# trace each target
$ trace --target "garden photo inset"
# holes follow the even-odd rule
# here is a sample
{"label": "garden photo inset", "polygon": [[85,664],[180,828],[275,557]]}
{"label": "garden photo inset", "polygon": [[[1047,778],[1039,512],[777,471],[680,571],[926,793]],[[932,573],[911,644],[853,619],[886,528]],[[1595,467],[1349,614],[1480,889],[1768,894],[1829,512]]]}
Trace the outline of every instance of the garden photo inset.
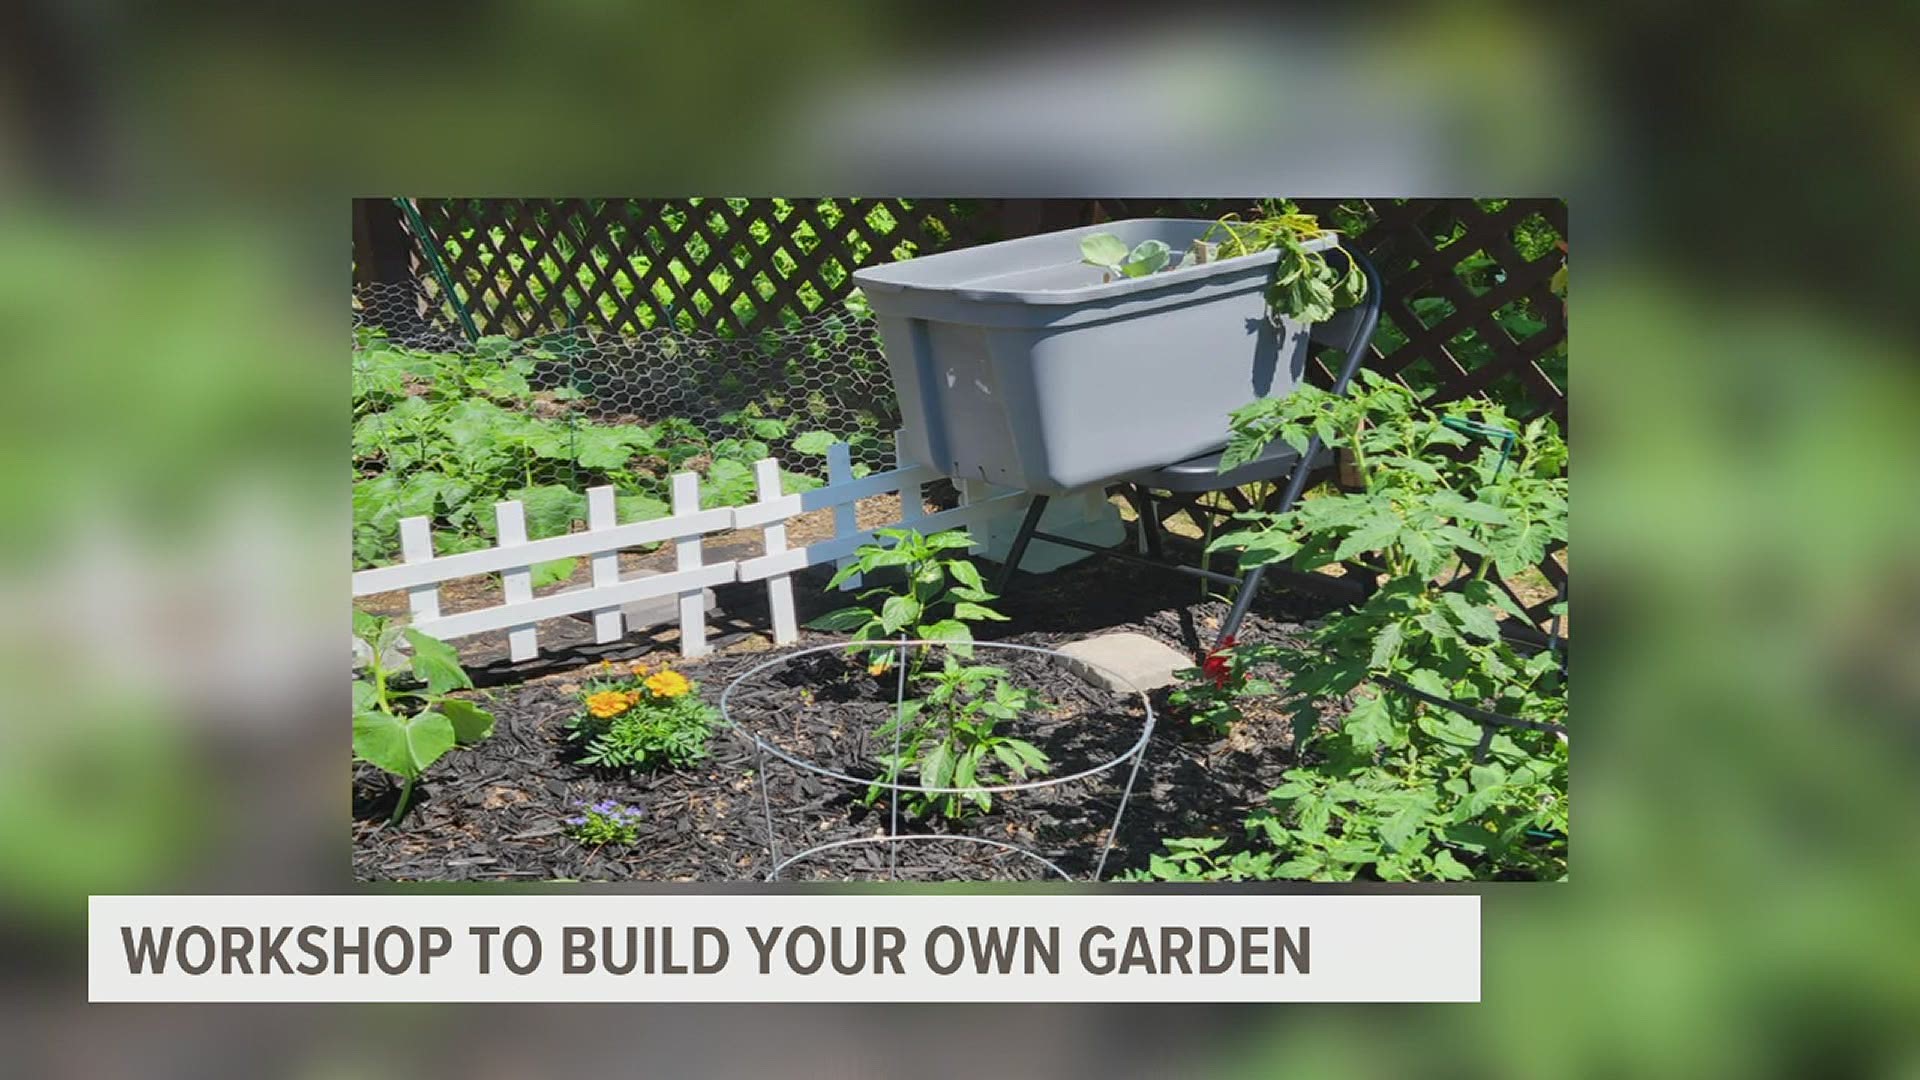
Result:
{"label": "garden photo inset", "polygon": [[354,201],[352,864],[365,881],[860,882],[1564,881],[1569,853],[1566,204],[1555,199],[358,199]]}

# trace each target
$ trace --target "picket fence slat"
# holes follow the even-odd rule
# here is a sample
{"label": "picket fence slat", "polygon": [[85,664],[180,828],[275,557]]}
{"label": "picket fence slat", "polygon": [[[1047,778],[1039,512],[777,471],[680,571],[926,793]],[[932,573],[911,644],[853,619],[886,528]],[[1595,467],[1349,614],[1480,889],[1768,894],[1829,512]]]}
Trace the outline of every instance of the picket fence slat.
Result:
{"label": "picket fence slat", "polygon": [[[516,500],[496,503],[497,534],[503,550],[526,544],[527,534],[523,504]],[[521,565],[503,571],[502,578],[506,607],[528,603],[533,599],[530,565]],[[513,625],[508,629],[510,660],[518,662],[534,659],[538,653],[537,630],[531,621]]]}
{"label": "picket fence slat", "polygon": [[[797,616],[790,574],[773,574],[767,578],[773,637],[776,644],[790,644],[798,639]],[[755,466],[757,491],[762,507],[781,500],[780,468],[773,459],[764,459]],[[786,524],[783,518],[768,521],[763,530],[764,550],[769,556],[788,551]]]}
{"label": "picket fence slat", "polygon": [[[434,560],[430,521],[425,517],[406,518],[399,522],[404,565],[393,569],[422,572],[421,565]],[[407,581],[410,614],[415,621],[437,618],[440,614],[438,600],[438,582],[443,579],[436,573],[425,571],[425,576],[416,581]],[[355,596],[361,595],[356,586]]]}
{"label": "picket fence slat", "polygon": [[[838,487],[851,483],[855,479],[851,473],[850,448],[845,442],[836,442],[828,448],[827,459],[829,479],[828,487]],[[835,538],[843,538],[857,534],[857,519],[855,506],[850,502],[834,504],[833,511]],[[861,574],[854,573],[847,576],[839,585],[841,591],[849,591],[860,587],[864,583]],[[839,561],[839,567],[843,569],[852,560],[843,556]]]}
{"label": "picket fence slat", "polygon": [[[354,596],[406,589],[414,629],[443,640],[505,629],[513,662],[532,660],[539,652],[538,622],[590,611],[598,644],[617,642],[626,630],[622,604],[674,595],[682,656],[695,657],[709,653],[704,591],[718,585],[765,581],[774,641],[782,645],[799,639],[792,574],[807,567],[846,563],[860,546],[875,542],[875,528],[857,528],[856,501],[897,491],[900,498],[899,525],[929,531],[970,528],[979,542],[985,526],[1002,515],[1017,514],[1025,504],[1024,492],[972,490],[960,507],[928,514],[922,488],[940,474],[919,465],[853,478],[848,445],[837,443],[828,448],[829,484],[795,496],[783,493],[780,466],[771,458],[755,462],[756,501],[746,506],[700,509],[699,477],[687,472],[672,477],[670,516],[626,525],[617,524],[615,489],[603,485],[587,491],[587,531],[529,542],[524,505],[514,500],[495,504],[498,547],[435,557],[430,519],[417,516],[400,521],[403,562],[353,574]],[[439,588],[446,581],[493,572],[500,573],[505,602],[489,608],[450,614],[441,612]],[[534,596],[531,571],[536,563],[579,556],[590,557],[591,587]],[[620,576],[619,549],[666,540],[674,543],[674,571],[625,581]],[[706,535],[754,528],[761,530],[764,555],[704,563]],[[787,523],[798,514],[832,509],[835,535],[811,545],[792,547]]]}
{"label": "picket fence slat", "polygon": [[[532,541],[510,547],[497,547],[360,571],[353,575],[353,596],[363,596],[504,570],[511,567],[562,558],[597,554],[603,551],[675,540],[683,536],[725,531],[733,527],[733,508],[720,507],[684,516],[663,517],[596,532],[588,531]],[[407,521],[426,519],[404,519],[403,536]]]}
{"label": "picket fence slat", "polygon": [[[612,486],[599,486],[588,490],[588,532],[600,534],[604,544],[606,535],[617,527],[616,494]],[[621,608],[617,606],[593,608],[596,643],[604,644],[618,641],[624,634],[624,621]],[[591,564],[592,584],[597,591],[620,583],[618,550],[608,550],[594,555]]]}
{"label": "picket fence slat", "polygon": [[736,562],[726,561],[660,575],[629,580],[607,588],[554,593],[525,603],[504,605],[444,616],[425,623],[416,623],[414,627],[431,636],[445,639],[502,629],[519,624],[564,616],[601,607],[706,588],[735,580]]}
{"label": "picket fence slat", "polygon": [[[703,582],[679,589],[680,640],[682,657],[704,656],[709,650],[706,640]],[[690,473],[679,473],[672,477],[671,509],[675,518],[691,517],[699,512],[700,502],[697,475]],[[681,575],[701,568],[702,544],[698,534],[678,539],[675,546],[676,569]]]}

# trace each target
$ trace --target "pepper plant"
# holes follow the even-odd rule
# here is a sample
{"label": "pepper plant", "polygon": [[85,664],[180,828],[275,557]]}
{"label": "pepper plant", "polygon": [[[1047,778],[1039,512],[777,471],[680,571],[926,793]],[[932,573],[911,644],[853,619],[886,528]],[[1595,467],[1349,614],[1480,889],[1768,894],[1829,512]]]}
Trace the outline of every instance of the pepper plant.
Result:
{"label": "pepper plant", "polygon": [[[389,823],[397,823],[409,808],[416,783],[426,770],[457,745],[471,746],[493,734],[493,714],[466,700],[449,696],[454,691],[473,687],[452,646],[410,628],[355,610],[353,632],[368,656],[363,675],[353,681],[353,747],[355,757],[373,764],[402,781],[402,789]],[[395,659],[402,639],[411,647],[411,656]]]}
{"label": "pepper plant", "polygon": [[[890,748],[898,733],[899,751],[878,755],[890,783],[911,768],[921,787],[975,789],[950,793],[907,792],[910,811],[919,814],[932,812],[957,819],[971,806],[984,811],[992,807],[991,792],[977,789],[1048,772],[1052,766],[1046,754],[1030,742],[1000,733],[999,724],[1015,720],[1039,704],[1034,692],[1012,685],[1002,667],[962,664],[957,656],[947,655],[942,668],[918,676],[927,689],[921,697],[903,702],[894,718],[876,730],[875,737]],[[869,790],[867,801],[872,803],[884,788],[877,785]]]}
{"label": "pepper plant", "polygon": [[[818,629],[850,632],[854,642],[875,642],[902,635],[921,640],[947,642],[959,656],[969,656],[973,635],[969,623],[985,620],[1005,621],[1006,617],[985,604],[996,598],[986,588],[979,570],[962,555],[972,544],[964,530],[950,530],[925,536],[912,529],[884,528],[875,530],[876,537],[892,543],[875,543],[858,547],[852,560],[832,577],[828,587],[835,588],[853,576],[897,566],[904,576],[898,586],[869,588],[858,595],[864,603],[835,610],[810,621],[807,626]],[[884,648],[866,650],[876,657],[876,668],[885,671]]]}

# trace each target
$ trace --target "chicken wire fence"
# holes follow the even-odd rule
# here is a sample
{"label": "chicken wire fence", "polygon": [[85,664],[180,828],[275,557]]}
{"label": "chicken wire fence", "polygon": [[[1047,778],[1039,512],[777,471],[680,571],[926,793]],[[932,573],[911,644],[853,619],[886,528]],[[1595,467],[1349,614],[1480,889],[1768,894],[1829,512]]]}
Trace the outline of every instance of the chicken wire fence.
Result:
{"label": "chicken wire fence", "polygon": [[891,467],[898,410],[877,328],[870,314],[844,306],[818,311],[787,325],[732,337],[662,325],[634,334],[584,326],[527,338],[484,336],[469,342],[454,310],[406,284],[359,285],[352,294],[356,565],[375,565],[396,556],[398,518],[422,514],[435,518],[435,549],[447,553],[490,542],[491,503],[498,499],[522,499],[535,536],[563,532],[584,507],[580,491],[610,483],[620,492],[622,521],[665,513],[668,478],[674,472],[698,472],[706,505],[732,505],[753,499],[752,463],[768,456],[780,462],[789,491],[816,486],[826,477],[825,447],[836,440],[848,442],[856,476]]}

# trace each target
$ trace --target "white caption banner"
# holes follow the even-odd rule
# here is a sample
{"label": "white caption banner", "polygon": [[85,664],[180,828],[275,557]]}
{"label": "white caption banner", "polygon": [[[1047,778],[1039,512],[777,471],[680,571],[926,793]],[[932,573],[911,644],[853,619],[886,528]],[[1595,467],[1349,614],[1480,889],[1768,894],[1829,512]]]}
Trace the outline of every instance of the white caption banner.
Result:
{"label": "white caption banner", "polygon": [[89,1000],[99,1002],[525,1002],[1212,1001],[1477,1002],[1480,990],[1479,897],[1469,895],[1261,896],[699,895],[678,896],[97,896],[90,899]]}

